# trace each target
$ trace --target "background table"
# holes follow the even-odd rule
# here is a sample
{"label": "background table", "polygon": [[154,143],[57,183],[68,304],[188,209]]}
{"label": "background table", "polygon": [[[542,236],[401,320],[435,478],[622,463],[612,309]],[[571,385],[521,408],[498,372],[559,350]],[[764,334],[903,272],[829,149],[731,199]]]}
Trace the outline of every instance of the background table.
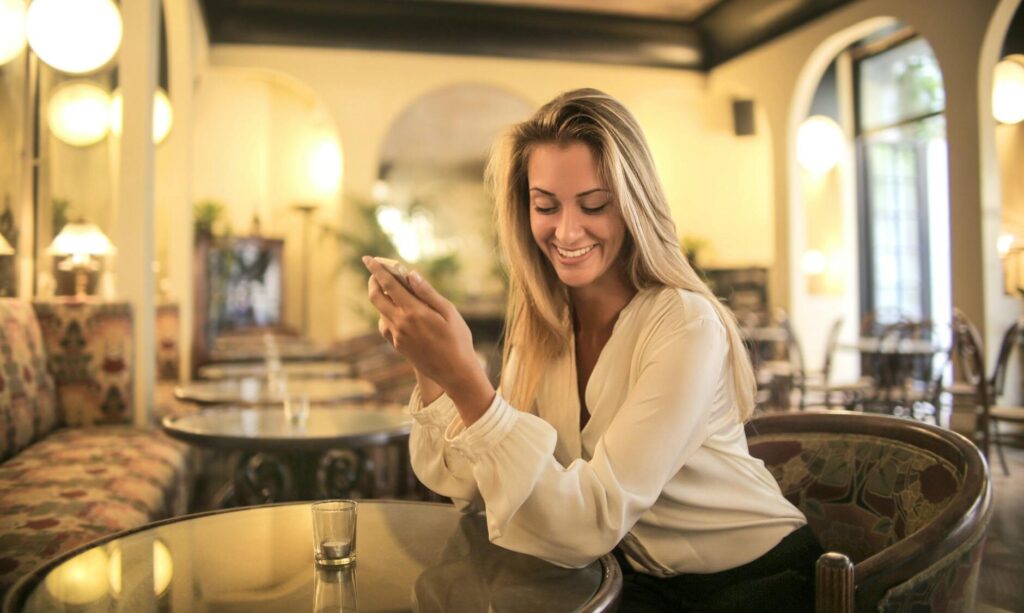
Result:
{"label": "background table", "polygon": [[[281,408],[210,408],[188,415],[165,418],[162,423],[164,431],[171,437],[199,446],[236,452],[230,481],[215,497],[217,506],[314,499],[324,497],[347,497],[368,470],[365,448],[399,442],[404,450],[413,420],[396,405],[376,410],[337,408],[313,408],[304,427],[289,424]],[[400,456],[397,483],[404,483],[405,453]],[[371,483],[364,485],[366,495],[373,495]]]}
{"label": "background table", "polygon": [[621,590],[621,572],[610,554],[579,570],[564,569],[532,557],[502,549],[488,542],[483,516],[463,516],[449,505],[390,501],[366,501],[358,506],[357,563],[347,572],[320,571],[313,564],[310,510],[308,504],[275,505],[212,513],[169,520],[93,542],[40,567],[13,588],[5,602],[4,612],[195,611],[311,611],[333,592],[353,593],[360,613],[392,611],[610,611]]}
{"label": "background table", "polygon": [[[228,379],[216,381],[197,381],[180,385],[175,388],[175,396],[180,400],[203,404],[268,405],[280,404],[284,401],[279,390],[270,388],[265,378],[248,378],[246,379]],[[299,379],[286,381],[289,396],[307,395],[311,404],[332,404],[350,401],[366,400],[375,394],[376,388],[368,381],[356,378],[339,378],[335,379]]]}
{"label": "background table", "polygon": [[[314,362],[283,362],[280,367],[280,373],[291,380],[298,379],[337,378],[351,377],[354,373],[354,369],[351,364],[343,362]],[[267,378],[268,372],[265,362],[225,362],[206,365],[199,368],[198,373],[200,378],[209,380],[238,379],[253,377],[258,378]]]}

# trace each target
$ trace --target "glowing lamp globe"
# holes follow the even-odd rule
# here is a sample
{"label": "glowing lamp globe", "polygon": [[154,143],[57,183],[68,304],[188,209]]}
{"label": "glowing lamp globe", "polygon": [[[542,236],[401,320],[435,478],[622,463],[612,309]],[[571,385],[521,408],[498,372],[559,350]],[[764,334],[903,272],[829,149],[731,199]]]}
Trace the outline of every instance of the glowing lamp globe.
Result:
{"label": "glowing lamp globe", "polygon": [[28,43],[43,62],[60,71],[73,74],[87,73],[103,67],[113,58],[120,46],[123,26],[119,10],[111,0],[34,0],[27,10],[26,27]]}
{"label": "glowing lamp globe", "polygon": [[47,116],[48,124],[52,133],[62,141],[70,145],[82,147],[94,144],[105,138],[109,128],[109,112],[110,98],[106,91],[97,85],[87,81],[68,81],[59,86],[49,101]]}
{"label": "glowing lamp globe", "polygon": [[24,29],[25,13],[23,0],[0,0],[0,66],[8,63],[20,54],[24,48],[26,41]]}
{"label": "glowing lamp globe", "polygon": [[106,551],[101,548],[95,548],[72,558],[58,566],[46,576],[45,585],[51,597],[59,603],[77,606],[85,605],[95,601],[107,594],[107,572],[109,561]]}
{"label": "glowing lamp globe", "polygon": [[1024,61],[1024,56],[1016,55],[1007,58],[999,62],[995,67],[992,103],[992,112],[996,120],[1005,124],[1015,124],[1024,120]]}
{"label": "glowing lamp globe", "polygon": [[800,164],[806,169],[817,174],[822,174],[832,169],[838,162],[842,155],[845,145],[845,138],[841,129],[835,121],[828,117],[820,115],[808,117],[800,126],[797,138],[797,157]]}
{"label": "glowing lamp globe", "polygon": [[[165,140],[173,125],[173,110],[168,96],[162,88],[157,88],[154,94],[153,113],[153,143],[160,144]],[[123,125],[123,96],[120,90],[116,90],[112,97],[110,107],[110,120],[111,130],[118,136],[122,135]]]}

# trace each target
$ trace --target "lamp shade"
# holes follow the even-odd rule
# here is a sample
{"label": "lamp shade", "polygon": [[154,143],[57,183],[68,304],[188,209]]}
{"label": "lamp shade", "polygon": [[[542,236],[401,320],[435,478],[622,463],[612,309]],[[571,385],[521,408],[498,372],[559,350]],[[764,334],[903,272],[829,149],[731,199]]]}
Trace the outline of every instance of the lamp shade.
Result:
{"label": "lamp shade", "polygon": [[997,121],[1006,124],[1014,124],[1024,121],[1024,56],[1018,55],[1009,56],[998,63],[995,68],[992,101],[993,115]]}
{"label": "lamp shade", "polygon": [[106,91],[94,83],[84,80],[73,80],[61,84],[50,99],[48,105],[47,119],[50,131],[62,141],[70,145],[82,147],[94,144],[105,138],[109,130],[109,116],[110,98]]}
{"label": "lamp shade", "polygon": [[0,0],[0,66],[7,63],[19,55],[24,48],[26,41],[24,29],[25,11],[23,0]]}
{"label": "lamp shade", "polygon": [[0,235],[0,255],[12,255],[16,253],[14,249],[7,240],[1,233]]}
{"label": "lamp shade", "polygon": [[69,255],[82,257],[87,256],[107,255],[115,252],[115,248],[99,227],[91,223],[67,223],[54,239],[47,251],[52,255]]}
{"label": "lamp shade", "polygon": [[123,26],[119,10],[111,0],[34,0],[27,11],[26,28],[28,43],[43,62],[60,71],[73,74],[81,74],[93,71],[103,66],[113,58],[120,46]]}

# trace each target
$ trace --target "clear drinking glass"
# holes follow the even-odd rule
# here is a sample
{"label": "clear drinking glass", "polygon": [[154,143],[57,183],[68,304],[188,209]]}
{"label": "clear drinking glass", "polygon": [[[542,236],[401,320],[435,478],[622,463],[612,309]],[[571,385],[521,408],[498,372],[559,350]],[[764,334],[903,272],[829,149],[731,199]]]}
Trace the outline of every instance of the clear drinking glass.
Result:
{"label": "clear drinking glass", "polygon": [[307,426],[310,408],[309,396],[306,394],[287,394],[284,399],[284,411],[286,423],[290,426],[302,429]]}
{"label": "clear drinking glass", "polygon": [[356,544],[357,502],[350,500],[328,500],[311,504],[312,514],[314,546],[314,556],[317,564],[326,567],[348,566],[356,560]]}

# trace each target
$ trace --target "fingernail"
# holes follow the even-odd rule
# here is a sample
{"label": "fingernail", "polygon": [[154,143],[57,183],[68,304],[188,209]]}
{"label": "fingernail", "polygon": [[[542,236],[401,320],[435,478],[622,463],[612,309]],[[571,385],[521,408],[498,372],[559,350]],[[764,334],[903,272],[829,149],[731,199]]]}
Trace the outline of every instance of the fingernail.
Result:
{"label": "fingernail", "polygon": [[368,265],[371,259],[369,256],[363,256],[361,259],[364,264],[364,265]]}
{"label": "fingernail", "polygon": [[412,271],[409,275],[410,280],[415,284],[419,284],[423,282],[423,277],[416,271]]}

